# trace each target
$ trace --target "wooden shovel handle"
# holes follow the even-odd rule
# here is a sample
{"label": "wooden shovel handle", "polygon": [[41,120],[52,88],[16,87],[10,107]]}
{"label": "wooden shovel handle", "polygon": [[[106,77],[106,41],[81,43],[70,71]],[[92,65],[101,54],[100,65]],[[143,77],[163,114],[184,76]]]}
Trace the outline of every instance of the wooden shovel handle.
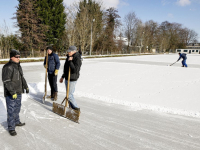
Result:
{"label": "wooden shovel handle", "polygon": [[68,105],[68,103],[69,91],[70,77],[70,72],[71,70],[69,66],[68,79],[67,89],[66,96],[66,100],[65,107],[69,106]]}
{"label": "wooden shovel handle", "polygon": [[45,97],[47,93],[47,76],[48,62],[48,52],[46,52],[46,64],[45,77]]}

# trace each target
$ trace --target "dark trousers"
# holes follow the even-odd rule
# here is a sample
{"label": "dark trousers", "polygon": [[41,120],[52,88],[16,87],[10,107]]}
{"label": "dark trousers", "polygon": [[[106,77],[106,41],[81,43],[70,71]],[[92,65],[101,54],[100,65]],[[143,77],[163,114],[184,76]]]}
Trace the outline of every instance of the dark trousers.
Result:
{"label": "dark trousers", "polygon": [[58,92],[57,83],[57,76],[56,76],[53,74],[48,74],[49,85],[50,85],[51,90],[52,94],[54,92]]}
{"label": "dark trousers", "polygon": [[17,99],[13,99],[12,96],[8,96],[6,97],[7,113],[7,118],[8,130],[15,130],[15,124],[16,124],[20,123],[19,112],[20,114],[21,104],[21,95],[17,95]]}

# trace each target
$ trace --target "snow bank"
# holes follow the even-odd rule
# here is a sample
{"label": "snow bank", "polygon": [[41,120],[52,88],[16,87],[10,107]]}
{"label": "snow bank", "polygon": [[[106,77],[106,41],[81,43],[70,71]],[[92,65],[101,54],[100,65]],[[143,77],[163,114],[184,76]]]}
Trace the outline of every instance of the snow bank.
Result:
{"label": "snow bank", "polygon": [[[0,95],[0,123],[5,122],[7,119],[7,114],[6,101],[4,95],[2,95],[4,94]],[[26,94],[22,94],[22,102],[28,101],[27,100],[28,96]],[[0,86],[0,91],[4,91],[4,90],[2,86]]]}

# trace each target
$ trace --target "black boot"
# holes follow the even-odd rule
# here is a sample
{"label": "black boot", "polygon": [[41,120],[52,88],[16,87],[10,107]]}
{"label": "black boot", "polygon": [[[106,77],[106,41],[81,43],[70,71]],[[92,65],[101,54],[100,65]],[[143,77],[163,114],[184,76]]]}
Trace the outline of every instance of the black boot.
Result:
{"label": "black boot", "polygon": [[16,131],[14,130],[9,130],[10,135],[13,136],[17,135]]}
{"label": "black boot", "polygon": [[24,126],[26,124],[24,123],[19,122],[18,124],[15,124],[15,126]]}

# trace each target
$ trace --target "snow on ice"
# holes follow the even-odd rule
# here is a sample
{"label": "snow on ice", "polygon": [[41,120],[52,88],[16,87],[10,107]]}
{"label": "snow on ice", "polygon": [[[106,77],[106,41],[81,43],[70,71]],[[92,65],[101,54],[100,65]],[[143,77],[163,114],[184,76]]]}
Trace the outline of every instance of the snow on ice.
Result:
{"label": "snow on ice", "polygon": [[[185,68],[181,67],[181,60],[174,66],[166,66],[174,62],[178,59],[178,54],[172,54],[170,55],[158,55],[136,56],[109,58],[88,59],[84,59],[79,80],[76,89],[75,96],[90,98],[108,103],[118,104],[130,107],[134,111],[140,109],[146,109],[155,111],[195,117],[200,117],[200,99],[199,101],[200,94],[199,90],[200,84],[200,68],[196,67],[190,67],[192,65],[200,65],[200,55],[188,55],[187,63],[189,67]],[[29,83],[30,92],[30,96],[44,91],[44,71],[43,69],[40,76],[43,76],[43,78],[39,78],[37,82],[33,83]],[[5,99],[3,93],[3,84],[0,87],[0,123],[6,121],[6,108]],[[32,63],[22,63],[21,66],[29,66],[42,65],[42,62],[36,62]],[[58,83],[59,92],[64,92],[65,90],[64,84]],[[61,68],[59,71],[58,81],[63,71],[64,61],[61,61]],[[36,75],[34,74],[27,76],[25,70],[24,72],[25,78],[31,78]],[[26,101],[28,95],[23,94],[23,101]],[[158,65],[162,62],[166,63],[166,65]],[[0,65],[1,70],[4,65]],[[154,65],[152,65],[153,61]],[[48,90],[49,92],[49,85]]]}

